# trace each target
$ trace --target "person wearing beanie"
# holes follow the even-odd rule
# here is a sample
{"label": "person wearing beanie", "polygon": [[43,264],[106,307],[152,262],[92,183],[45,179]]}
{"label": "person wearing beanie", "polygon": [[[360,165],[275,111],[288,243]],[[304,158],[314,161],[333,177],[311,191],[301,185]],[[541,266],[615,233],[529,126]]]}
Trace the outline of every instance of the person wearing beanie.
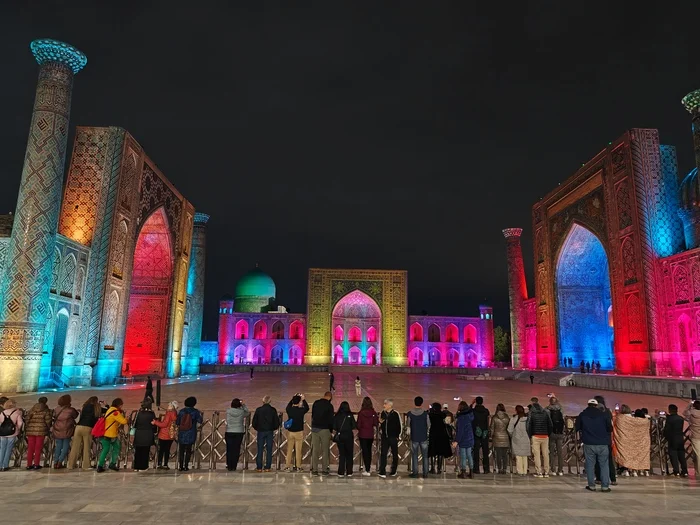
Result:
{"label": "person wearing beanie", "polygon": [[154,418],[152,423],[158,430],[157,436],[158,442],[157,469],[169,470],[168,464],[170,455],[170,451],[174,440],[177,436],[177,427],[176,422],[177,416],[177,412],[179,405],[177,401],[171,401],[168,405],[166,412],[160,419]]}

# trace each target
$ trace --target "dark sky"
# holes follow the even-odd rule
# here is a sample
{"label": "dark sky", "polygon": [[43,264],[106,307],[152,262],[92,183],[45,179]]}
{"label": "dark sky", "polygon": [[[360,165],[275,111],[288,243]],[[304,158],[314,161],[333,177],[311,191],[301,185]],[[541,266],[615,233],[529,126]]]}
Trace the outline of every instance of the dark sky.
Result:
{"label": "dark sky", "polygon": [[507,284],[503,227],[522,226],[528,277],[532,282],[531,205],[629,127],[658,127],[663,143],[677,145],[682,172],[694,166],[689,117],[679,102],[686,93],[700,87],[700,64],[696,33],[700,4],[685,3],[682,10],[640,8],[638,4],[602,2],[488,2],[286,2],[286,8],[271,2],[153,2],[27,2],[3,3],[0,19],[3,73],[0,88],[3,122],[0,131],[0,213],[14,210],[38,70],[27,46],[32,39],[49,37],[70,42],[88,55],[88,65],[75,79],[71,125],[125,126],[194,207],[209,214],[205,336],[216,338],[216,303],[256,261],[277,281],[278,301],[294,311],[305,311],[308,267],[392,268],[409,270],[409,312],[476,316],[480,301],[494,305],[496,324],[507,324]]}

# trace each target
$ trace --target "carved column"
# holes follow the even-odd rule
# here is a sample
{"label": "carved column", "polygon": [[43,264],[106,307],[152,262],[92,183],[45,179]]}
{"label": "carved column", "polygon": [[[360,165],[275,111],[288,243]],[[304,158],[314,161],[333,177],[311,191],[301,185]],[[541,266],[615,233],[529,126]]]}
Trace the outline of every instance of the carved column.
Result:
{"label": "carved column", "polygon": [[696,163],[696,168],[684,181],[681,190],[682,209],[679,210],[679,215],[683,224],[686,245],[686,249],[691,249],[700,246],[700,190],[697,171],[700,167],[700,89],[685,95],[681,102],[691,115],[693,140]]}
{"label": "carved column", "polygon": [[511,332],[512,358],[512,363],[514,367],[524,366],[526,353],[525,343],[526,331],[526,324],[524,302],[527,298],[527,289],[520,237],[523,229],[517,228],[503,229],[503,234],[506,239],[507,251],[508,276]]}
{"label": "carved column", "polygon": [[0,287],[0,392],[35,391],[38,386],[44,327],[46,325],[53,256],[59,215],[74,75],[86,65],[87,60],[84,54],[67,44],[51,40],[35,40],[29,45],[40,67],[35,99],[12,234],[7,256],[6,271]]}
{"label": "carved column", "polygon": [[210,216],[203,213],[195,213],[194,218],[193,234],[188,275],[187,294],[191,310],[188,314],[189,319],[187,349],[187,355],[183,355],[182,374],[186,375],[199,374],[200,348],[202,330],[205,275],[206,233],[206,225]]}

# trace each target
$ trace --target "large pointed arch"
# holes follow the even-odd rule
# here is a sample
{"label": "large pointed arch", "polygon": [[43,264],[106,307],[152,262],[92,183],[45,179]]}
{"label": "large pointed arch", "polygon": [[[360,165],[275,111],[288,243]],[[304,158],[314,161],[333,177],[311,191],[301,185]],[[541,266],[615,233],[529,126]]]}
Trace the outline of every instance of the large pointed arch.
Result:
{"label": "large pointed arch", "polygon": [[[379,305],[367,294],[359,290],[354,290],[342,297],[336,304],[332,312],[332,338],[330,342],[334,349],[333,362],[340,365],[339,360],[344,363],[348,362],[352,364],[381,364],[382,313]],[[368,351],[371,346],[372,354],[368,359]]]}

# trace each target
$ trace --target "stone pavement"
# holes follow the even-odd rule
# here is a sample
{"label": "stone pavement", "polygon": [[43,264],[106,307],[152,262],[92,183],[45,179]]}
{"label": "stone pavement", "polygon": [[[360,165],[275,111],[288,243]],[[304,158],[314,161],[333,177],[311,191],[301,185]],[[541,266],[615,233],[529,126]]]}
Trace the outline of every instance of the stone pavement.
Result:
{"label": "stone pavement", "polygon": [[125,524],[133,523],[188,524],[284,523],[405,524],[420,523],[538,525],[551,522],[587,525],[615,522],[643,525],[675,520],[684,523],[700,523],[697,481],[662,477],[621,479],[611,494],[591,493],[584,490],[585,481],[575,476],[540,479],[513,476],[479,475],[475,480],[458,480],[451,474],[426,480],[410,480],[403,470],[398,478],[383,480],[376,477],[316,478],[307,474],[267,474],[194,471],[184,474],[160,471],[107,473],[54,471],[43,470],[38,472],[12,471],[0,474],[3,523],[18,525],[42,523],[92,523]]}

